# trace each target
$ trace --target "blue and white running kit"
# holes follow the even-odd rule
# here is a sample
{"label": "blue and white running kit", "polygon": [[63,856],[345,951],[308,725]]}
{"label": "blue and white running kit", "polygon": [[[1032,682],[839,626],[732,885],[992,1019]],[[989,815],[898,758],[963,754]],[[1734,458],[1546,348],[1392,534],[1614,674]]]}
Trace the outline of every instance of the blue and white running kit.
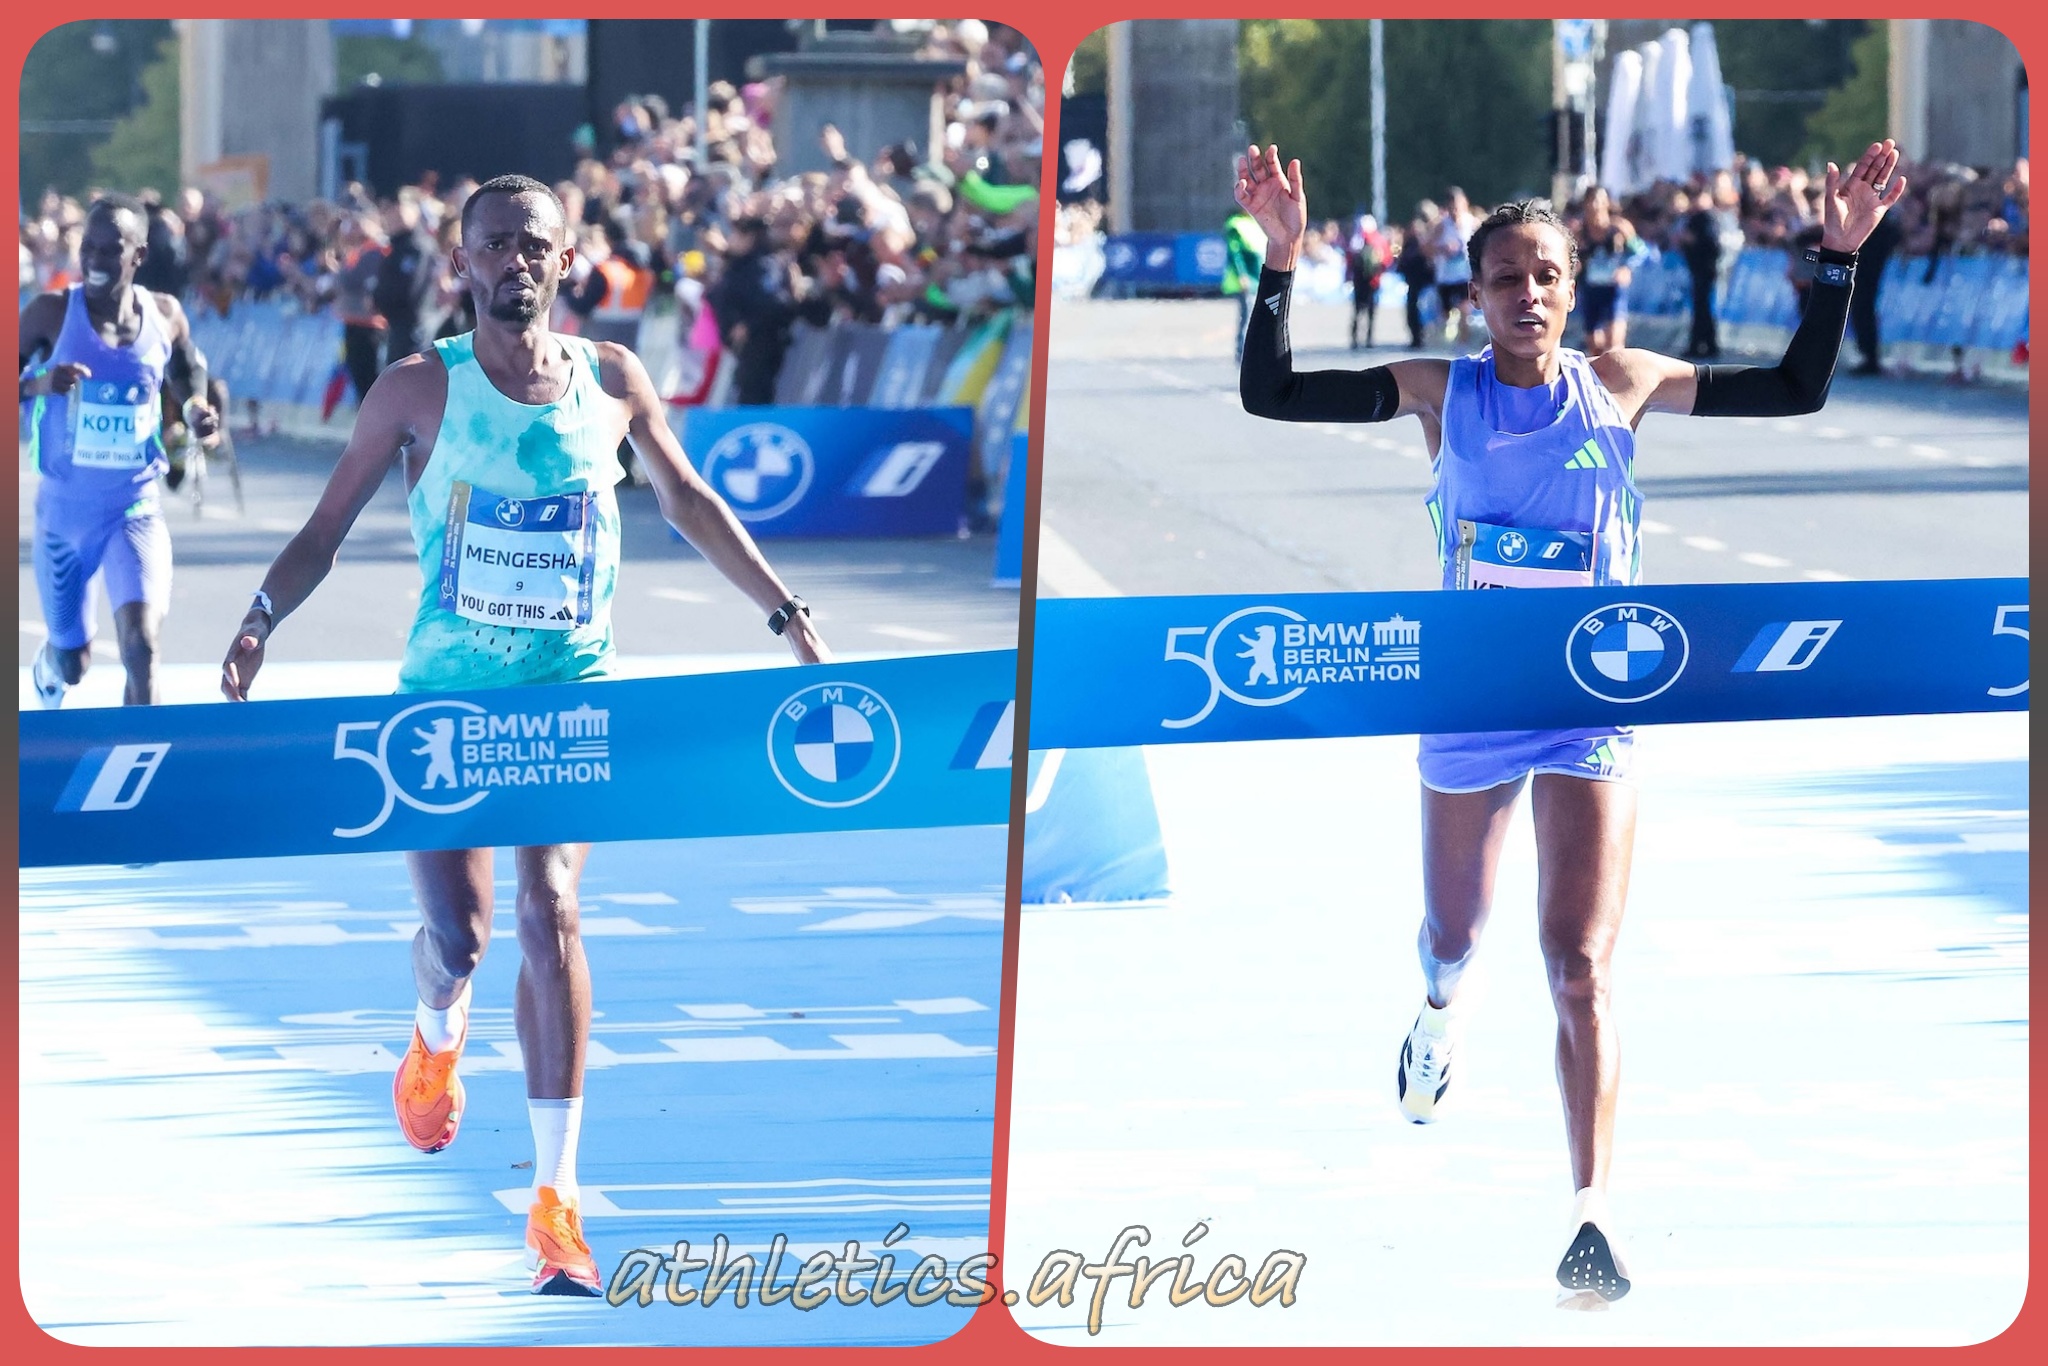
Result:
{"label": "blue and white running kit", "polygon": [[160,391],[172,346],[169,326],[154,298],[138,288],[143,323],[132,345],[107,346],[87,314],[83,291],[75,287],[67,292],[65,318],[48,362],[80,364],[92,372],[69,393],[38,396],[30,402],[31,460],[39,473],[33,558],[43,617],[54,648],[83,649],[93,639],[100,583],[113,608],[143,601],[160,612],[168,606],[171,580],[171,541],[158,503],[158,479],[168,464],[160,432]]}
{"label": "blue and white running kit", "polygon": [[[1559,376],[1550,386],[1522,389],[1499,382],[1490,346],[1477,355],[1453,360],[1446,388],[1435,483],[1425,502],[1435,526],[1445,589],[1629,585],[1638,582],[1641,497],[1632,482],[1634,432],[1582,352],[1561,350]],[[1632,768],[1632,727],[1422,735],[1418,761],[1424,785],[1443,792],[1476,792],[1544,771],[1597,779],[1627,779]]]}

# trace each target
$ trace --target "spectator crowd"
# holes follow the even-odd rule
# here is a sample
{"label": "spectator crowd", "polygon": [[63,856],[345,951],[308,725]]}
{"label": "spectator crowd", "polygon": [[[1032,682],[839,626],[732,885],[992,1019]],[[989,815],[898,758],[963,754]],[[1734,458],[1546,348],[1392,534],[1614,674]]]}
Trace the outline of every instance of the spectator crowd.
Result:
{"label": "spectator crowd", "polygon": [[[558,186],[578,255],[556,305],[556,329],[634,345],[643,325],[674,326],[681,363],[657,378],[678,401],[704,401],[728,351],[736,402],[768,403],[795,323],[949,321],[1032,304],[1044,78],[1037,55],[1014,29],[973,19],[932,25],[917,55],[957,58],[966,68],[944,88],[944,145],[928,148],[911,141],[855,152],[832,125],[815,134],[829,170],[790,174],[779,169],[776,133],[783,81],[710,85],[705,111],[671,109],[659,96],[629,97],[613,110],[602,154],[595,129],[575,130],[575,172]],[[444,182],[431,172],[383,199],[352,182],[334,200],[225,207],[196,187],[142,195],[150,211],[149,252],[138,283],[182,296],[196,316],[228,314],[244,301],[279,301],[306,311],[330,310],[343,323],[346,372],[358,394],[389,364],[475,322],[450,258],[473,177]],[[21,214],[21,294],[75,284],[87,202],[50,191]]]}
{"label": "spectator crowd", "polygon": [[[1788,280],[1802,309],[1812,275],[1802,251],[1820,242],[1823,177],[1798,167],[1769,166],[1739,153],[1734,167],[1681,184],[1661,184],[1617,202],[1595,186],[1563,213],[1580,244],[1582,304],[1590,286],[1627,288],[1633,267],[1654,253],[1677,254],[1692,278],[1691,330],[1685,352],[1701,359],[1720,354],[1713,297],[1746,247],[1780,248],[1789,253]],[[1352,346],[1373,344],[1373,317],[1384,278],[1395,274],[1406,284],[1409,345],[1423,347],[1440,320],[1444,342],[1470,345],[1475,321],[1466,295],[1470,274],[1464,246],[1488,209],[1470,203],[1461,189],[1448,186],[1440,200],[1422,199],[1406,224],[1380,224],[1367,214],[1310,226],[1301,252],[1305,265],[1343,274],[1353,297]],[[1860,279],[1876,280],[1893,254],[1926,260],[1929,278],[1941,257],[2026,254],[2030,208],[2029,163],[2023,159],[2003,170],[1934,163],[1900,163],[1909,191],[1864,249]],[[1857,291],[1850,326],[1862,354],[1861,372],[1879,369],[1874,287]],[[1061,206],[1058,244],[1083,243],[1100,232],[1101,205],[1086,201]],[[1588,325],[1590,350],[1623,345],[1625,309],[1612,327]]]}

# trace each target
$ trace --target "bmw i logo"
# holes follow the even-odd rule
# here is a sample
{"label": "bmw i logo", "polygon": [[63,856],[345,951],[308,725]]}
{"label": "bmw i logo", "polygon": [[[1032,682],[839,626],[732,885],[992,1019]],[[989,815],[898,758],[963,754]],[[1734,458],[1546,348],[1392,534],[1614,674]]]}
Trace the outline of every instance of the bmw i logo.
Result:
{"label": "bmw i logo", "polygon": [[722,436],[707,453],[702,472],[743,522],[762,522],[780,516],[801,501],[814,479],[815,461],[809,446],[797,432],[774,422],[757,422],[740,426]]}
{"label": "bmw i logo", "polygon": [[1682,674],[1689,657],[1689,643],[1682,625],[1668,613],[1641,603],[1624,603],[1607,606],[1584,616],[1572,630],[1567,645],[1567,665],[1575,681],[1588,693],[1607,702],[1626,703],[1642,702],[1665,691]]}
{"label": "bmw i logo", "polygon": [[808,804],[829,808],[851,807],[872,798],[890,782],[900,760],[901,732],[892,708],[879,693],[852,682],[828,682],[810,686],[790,696],[776,710],[767,736],[770,767],[786,790]]}

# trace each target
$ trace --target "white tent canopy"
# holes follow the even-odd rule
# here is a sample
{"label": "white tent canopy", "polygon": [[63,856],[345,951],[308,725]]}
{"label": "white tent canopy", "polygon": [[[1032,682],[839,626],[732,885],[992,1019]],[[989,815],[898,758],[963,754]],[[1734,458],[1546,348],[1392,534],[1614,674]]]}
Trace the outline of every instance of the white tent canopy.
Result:
{"label": "white tent canopy", "polygon": [[1733,166],[1734,154],[1730,113],[1711,24],[1701,22],[1688,31],[1672,27],[1654,41],[1617,54],[1610,68],[1600,170],[1600,183],[1616,196],[1636,193],[1661,180],[1679,182]]}
{"label": "white tent canopy", "polygon": [[1732,167],[1735,155],[1730,110],[1719,62],[1714,30],[1710,22],[1695,23],[1691,31],[1692,75],[1689,94],[1689,121],[1692,137],[1692,166],[1694,170],[1710,173]]}
{"label": "white tent canopy", "polygon": [[1613,194],[1629,194],[1639,183],[1634,167],[1636,117],[1642,85],[1645,63],[1641,51],[1629,50],[1618,54],[1611,68],[1605,126],[1601,147],[1600,182]]}

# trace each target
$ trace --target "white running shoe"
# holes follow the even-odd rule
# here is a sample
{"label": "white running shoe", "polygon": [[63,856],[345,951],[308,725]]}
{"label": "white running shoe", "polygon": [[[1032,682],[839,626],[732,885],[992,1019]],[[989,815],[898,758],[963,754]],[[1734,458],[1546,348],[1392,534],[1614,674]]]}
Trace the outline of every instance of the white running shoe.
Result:
{"label": "white running shoe", "polygon": [[1572,1240],[1557,1268],[1556,1278],[1562,1289],[1558,1301],[1560,1308],[1600,1310],[1628,1294],[1632,1285],[1619,1241],[1607,1231],[1612,1223],[1603,1192],[1588,1187],[1578,1192],[1571,1220]]}
{"label": "white running shoe", "polygon": [[1452,1048],[1449,1008],[1439,1009],[1425,1003],[1402,1047],[1397,1072],[1397,1093],[1400,1110],[1412,1122],[1420,1124],[1435,1122],[1439,1104],[1448,1087]]}
{"label": "white running shoe", "polygon": [[56,665],[51,646],[46,642],[36,654],[32,663],[31,672],[32,684],[40,706],[44,709],[55,709],[61,707],[67,688]]}

